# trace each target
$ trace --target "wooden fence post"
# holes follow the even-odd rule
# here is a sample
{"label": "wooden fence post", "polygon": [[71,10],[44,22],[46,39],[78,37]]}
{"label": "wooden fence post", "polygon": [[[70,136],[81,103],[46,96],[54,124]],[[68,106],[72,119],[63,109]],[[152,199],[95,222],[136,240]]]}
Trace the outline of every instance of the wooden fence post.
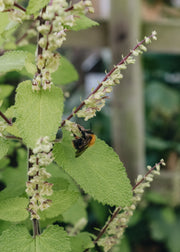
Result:
{"label": "wooden fence post", "polygon": [[[116,152],[118,153],[127,170],[128,175],[133,184],[138,174],[144,174],[144,120],[142,76],[141,71],[140,61],[137,57],[137,62],[133,65],[128,65],[128,69],[123,72],[124,77],[119,85],[114,90],[112,108],[112,123],[113,141]],[[136,44],[138,38],[140,41],[140,14],[141,0],[111,0],[111,12],[110,25],[111,35],[110,33],[113,59],[113,64],[118,63],[121,59],[122,55],[126,55]]]}

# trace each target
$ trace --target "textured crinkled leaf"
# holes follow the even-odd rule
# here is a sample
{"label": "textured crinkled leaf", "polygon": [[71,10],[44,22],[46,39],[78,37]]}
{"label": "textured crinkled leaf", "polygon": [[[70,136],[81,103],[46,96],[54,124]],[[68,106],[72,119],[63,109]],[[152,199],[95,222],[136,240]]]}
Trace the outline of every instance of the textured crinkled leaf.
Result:
{"label": "textured crinkled leaf", "polygon": [[6,199],[0,202],[0,219],[7,221],[16,222],[24,221],[24,220],[28,218],[29,215],[26,209],[28,204],[28,199],[26,198],[18,197],[16,198]]}
{"label": "textured crinkled leaf", "polygon": [[15,121],[12,126],[7,126],[6,131],[12,135],[17,137],[21,137],[20,134],[19,130],[18,129],[17,124]]}
{"label": "textured crinkled leaf", "polygon": [[11,106],[7,109],[5,113],[6,117],[10,118],[14,118],[15,116],[15,106],[13,105]]}
{"label": "textured crinkled leaf", "polygon": [[25,227],[21,226],[11,226],[10,228],[4,231],[0,237],[0,251],[9,252],[35,252],[35,245],[34,240]]}
{"label": "textured crinkled leaf", "polygon": [[[11,126],[7,126],[6,131],[7,132],[14,136],[18,137],[22,137],[20,135],[20,133],[18,129],[17,124],[15,121]],[[16,117],[15,105],[14,105],[10,107],[6,110],[5,114],[7,118],[11,118],[11,119]]]}
{"label": "textured crinkled leaf", "polygon": [[94,246],[94,245],[91,238],[91,234],[90,234],[86,232],[81,232],[83,233],[80,233],[76,236],[70,237],[71,245],[72,252],[83,252],[87,249],[89,248],[93,248]]}
{"label": "textured crinkled leaf", "polygon": [[26,60],[28,56],[28,54],[27,52],[19,51],[9,51],[4,54],[4,55],[0,57],[0,73],[3,73],[16,70],[18,71],[22,69],[24,67]]}
{"label": "textured crinkled leaf", "polygon": [[0,138],[0,159],[4,157],[8,151],[9,147],[9,141],[6,140],[1,137]]}
{"label": "textured crinkled leaf", "polygon": [[83,29],[87,29],[93,26],[98,26],[99,24],[93,20],[83,15],[78,15],[78,19],[77,17],[75,24],[71,29],[75,31],[78,31]]}
{"label": "textured crinkled leaf", "polygon": [[53,83],[61,85],[64,85],[78,80],[78,74],[75,68],[74,67],[65,57],[61,56],[60,61],[60,65],[57,71],[53,73],[52,72],[52,77]]}
{"label": "textured crinkled leaf", "polygon": [[16,105],[17,126],[19,130],[20,134],[27,146],[33,148],[40,137],[48,136],[51,140],[55,139],[56,133],[58,129],[60,123],[63,110],[63,96],[62,91],[59,87],[52,86],[50,91],[48,90],[41,90],[38,92],[32,92],[32,85],[30,81],[27,81],[20,83],[17,90],[15,107]]}
{"label": "textured crinkled leaf", "polygon": [[41,218],[44,219],[49,218],[53,218],[60,215],[61,214],[69,208],[72,204],[76,202],[79,196],[79,193],[71,191],[63,190],[59,190],[61,191],[54,191],[52,195],[52,196],[47,197],[52,200],[52,204],[47,210],[40,213]]}
{"label": "textured crinkled leaf", "polygon": [[53,152],[55,157],[56,162],[65,169],[65,171],[69,173],[84,190],[85,192],[89,194],[95,199],[99,201],[104,204],[108,204],[112,206],[120,206],[125,207],[131,203],[132,195],[132,189],[124,167],[118,156],[104,141],[97,139],[94,145],[86,150],[82,155],[75,159],[75,150],[72,146],[71,137],[69,136],[69,132],[64,132],[63,137],[63,142],[55,144]]}
{"label": "textured crinkled leaf", "polygon": [[71,250],[69,238],[66,232],[61,227],[57,226],[49,226],[42,234],[42,235],[36,237],[36,250],[34,251],[41,252],[46,252],[44,251],[53,252],[57,251],[60,252],[71,252]]}
{"label": "textured crinkled leaf", "polygon": [[49,226],[40,236],[36,236],[35,240],[32,236],[31,236],[26,228],[22,226],[11,226],[8,230],[4,231],[2,235],[0,237],[0,251],[7,252],[47,252],[45,251],[52,252],[56,252],[54,251],[63,252],[71,252],[70,243],[69,238],[67,234],[63,229],[63,228],[56,226]]}
{"label": "textured crinkled leaf", "polygon": [[15,88],[13,86],[5,84],[0,84],[0,100],[5,98],[9,96],[13,90]]}
{"label": "textured crinkled leaf", "polygon": [[41,9],[49,3],[49,0],[37,0],[39,1],[35,0],[30,0],[29,2],[26,10],[27,14],[33,14],[40,10]]}

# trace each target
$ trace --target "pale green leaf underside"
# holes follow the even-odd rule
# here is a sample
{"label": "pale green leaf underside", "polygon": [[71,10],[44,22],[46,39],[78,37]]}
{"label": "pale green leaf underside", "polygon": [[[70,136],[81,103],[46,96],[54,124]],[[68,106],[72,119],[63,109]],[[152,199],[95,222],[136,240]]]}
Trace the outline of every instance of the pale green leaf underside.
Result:
{"label": "pale green leaf underside", "polygon": [[23,194],[24,194],[27,178],[27,171],[25,168],[27,165],[27,155],[26,151],[21,149],[21,150],[18,151],[17,159],[18,161],[18,168],[14,169],[9,167],[5,169],[5,170],[3,173],[3,181],[6,185],[6,187],[2,190],[0,192],[0,201],[6,200],[6,199],[10,198],[14,198]]}
{"label": "pale green leaf underside", "polygon": [[49,0],[37,0],[39,1],[35,0],[30,0],[26,9],[27,14],[34,14],[45,6],[49,3]]}
{"label": "pale green leaf underside", "polygon": [[41,90],[38,92],[32,92],[32,85],[30,81],[26,81],[19,84],[17,90],[16,101],[15,105],[16,109],[17,126],[21,136],[28,147],[33,148],[40,137],[48,136],[51,140],[55,139],[56,134],[61,121],[61,118],[63,110],[63,98],[62,89],[52,86],[50,91],[48,90]]}
{"label": "pale green leaf underside", "polygon": [[53,83],[61,85],[64,85],[78,80],[78,74],[75,68],[74,67],[65,57],[61,56],[60,61],[60,65],[57,71],[53,73],[52,72],[52,77]]}
{"label": "pale green leaf underside", "polygon": [[83,219],[84,223],[82,226],[81,224],[82,230],[87,223],[87,218],[86,205],[82,198],[80,197],[75,204],[74,204],[66,211],[62,214],[64,221],[64,222],[73,224],[74,225],[78,222]]}
{"label": "pale green leaf underside", "polygon": [[71,29],[75,31],[78,31],[83,29],[87,29],[93,26],[97,26],[100,25],[96,22],[83,15],[78,15],[78,19],[77,17],[76,22],[75,24]]}
{"label": "pale green leaf underside", "polygon": [[89,233],[85,232],[81,233],[80,233],[76,236],[74,236],[70,238],[71,244],[72,252],[83,252],[87,249],[89,248],[93,248],[94,246],[94,245],[91,238]]}
{"label": "pale green leaf underside", "polygon": [[16,222],[24,221],[24,220],[28,218],[29,215],[26,209],[28,204],[28,199],[24,198],[17,197],[17,198],[6,199],[0,202],[0,219],[7,221]]}
{"label": "pale green leaf underside", "polygon": [[4,31],[4,30],[8,24],[9,22],[9,13],[2,13],[1,11],[0,16],[0,33],[1,35]]}
{"label": "pale green leaf underside", "polygon": [[28,56],[27,52],[19,51],[8,51],[10,52],[6,52],[3,56],[0,57],[0,73],[3,73],[11,71],[18,71],[22,69],[24,67],[25,63],[26,60]]}
{"label": "pale green leaf underside", "polygon": [[132,191],[131,186],[124,167],[119,158],[112,148],[107,145],[104,141],[97,139],[94,145],[86,150],[82,155],[75,159],[75,151],[72,146],[71,137],[69,137],[69,132],[67,133],[64,132],[63,141],[54,145],[54,153],[56,162],[65,169],[65,171],[69,173],[83,189],[86,193],[90,194],[93,198],[99,201],[104,204],[114,205],[123,207],[128,205],[131,203],[132,195]]}
{"label": "pale green leaf underside", "polygon": [[0,100],[1,100],[9,96],[14,88],[13,86],[5,84],[0,84]]}
{"label": "pale green leaf underside", "polygon": [[44,219],[49,218],[53,218],[58,216],[68,209],[72,204],[76,202],[79,196],[79,193],[71,191],[61,190],[59,191],[54,191],[52,195],[53,196],[47,197],[52,200],[52,205],[46,210],[41,213],[40,214],[41,218]]}
{"label": "pale green leaf underside", "polygon": [[[86,205],[81,195],[79,195],[79,189],[78,189],[76,184],[68,174],[54,163],[52,163],[47,167],[47,171],[51,173],[52,177],[49,179],[47,180],[51,183],[53,183],[53,189],[54,191],[61,190],[67,190],[76,192],[77,195],[77,192],[79,196],[76,202],[71,205],[68,209],[66,207],[66,210],[62,211],[63,219],[66,223],[70,223],[74,225],[81,219],[83,218],[85,220],[84,225],[86,225],[87,217],[86,209]],[[63,202],[65,201],[63,200],[62,200]]]}
{"label": "pale green leaf underside", "polygon": [[49,226],[40,236],[36,236],[36,240],[30,235],[25,227],[21,226],[13,226],[8,229],[9,230],[4,231],[2,235],[0,237],[0,251],[9,252],[47,252],[45,251],[52,252],[56,252],[54,251],[63,252],[71,252],[70,244],[68,236],[66,232],[61,228],[57,226]]}
{"label": "pale green leaf underside", "polygon": [[9,147],[9,142],[1,137],[0,138],[0,159],[4,157],[8,151]]}

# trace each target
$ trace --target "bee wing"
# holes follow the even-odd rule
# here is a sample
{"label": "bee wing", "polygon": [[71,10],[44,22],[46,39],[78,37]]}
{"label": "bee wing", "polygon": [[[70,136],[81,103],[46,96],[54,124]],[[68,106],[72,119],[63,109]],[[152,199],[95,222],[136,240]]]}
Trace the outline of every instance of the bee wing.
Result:
{"label": "bee wing", "polygon": [[77,150],[76,149],[75,157],[79,157],[88,147],[88,146],[89,145],[83,147],[83,149]]}

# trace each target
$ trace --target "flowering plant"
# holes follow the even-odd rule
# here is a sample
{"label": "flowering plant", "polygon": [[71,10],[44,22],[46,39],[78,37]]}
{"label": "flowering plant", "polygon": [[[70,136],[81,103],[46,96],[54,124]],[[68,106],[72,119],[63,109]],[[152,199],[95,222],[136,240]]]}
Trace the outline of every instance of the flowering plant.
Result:
{"label": "flowering plant", "polygon": [[[5,224],[2,228],[3,232],[0,238],[0,251],[60,251],[64,252],[89,250],[97,245],[104,247],[104,251],[109,251],[111,247],[119,241],[127,224],[129,218],[133,213],[145,187],[149,186],[155,174],[159,174],[160,164],[165,165],[163,160],[150,169],[144,177],[138,176],[136,185],[132,189],[124,167],[116,153],[106,143],[99,139],[90,131],[70,120],[73,116],[82,117],[86,121],[95,116],[96,112],[100,111],[105,104],[106,99],[114,86],[119,84],[123,76],[123,71],[131,64],[135,63],[135,57],[147,50],[144,44],[150,43],[152,39],[156,40],[156,31],[136,45],[106,76],[91,93],[66,119],[62,120],[64,99],[62,89],[55,85],[54,72],[58,73],[59,84],[70,81],[62,78],[61,71],[62,67],[66,68],[71,81],[76,80],[77,76],[76,71],[68,61],[57,52],[66,39],[67,32],[96,25],[98,24],[85,16],[93,11],[91,0],[80,0],[72,5],[65,0],[44,0],[38,1],[30,0],[26,8],[22,6],[13,0],[0,0],[0,17],[3,21],[0,31],[2,35],[2,47],[0,61],[2,74],[13,70],[18,71],[26,70],[26,74],[29,78],[19,84],[16,90],[15,104],[4,112],[0,111],[0,140],[1,144],[0,153],[1,158],[6,155],[13,139],[26,146],[28,154],[28,172],[24,163],[14,171],[9,167],[4,174],[4,180],[7,184],[5,189],[0,192],[1,205],[0,210],[0,218]],[[83,199],[77,184],[88,194],[101,203],[116,207],[106,224],[100,231],[97,237],[82,231],[87,223],[87,216]],[[29,29],[17,40],[15,31],[26,22],[30,24]],[[57,222],[69,223],[74,227],[65,229],[60,225],[53,225]],[[34,43],[31,49],[27,44],[33,37],[37,36],[36,50]],[[26,161],[24,149],[20,149],[18,153],[22,160]],[[61,139],[55,139],[58,129],[62,129],[63,135]],[[10,170],[13,175],[6,180],[6,176]],[[28,223],[29,215],[32,222],[32,229]],[[32,238],[28,231],[34,233]]]}

